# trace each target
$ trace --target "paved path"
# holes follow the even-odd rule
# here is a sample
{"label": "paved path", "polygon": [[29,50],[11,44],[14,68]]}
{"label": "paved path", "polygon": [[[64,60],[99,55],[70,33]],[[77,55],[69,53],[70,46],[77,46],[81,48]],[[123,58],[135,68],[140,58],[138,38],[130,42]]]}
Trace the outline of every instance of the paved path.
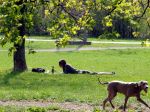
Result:
{"label": "paved path", "polygon": [[25,40],[28,41],[35,41],[48,42],[55,42],[57,40],[53,39],[55,40],[42,39],[37,39],[29,38]]}
{"label": "paved path", "polygon": [[[65,48],[55,49],[57,48],[51,49],[34,49],[34,51],[39,52],[65,52],[69,51],[67,52],[72,51],[88,51],[103,50],[107,50],[120,49],[120,50],[127,49],[150,49],[150,47],[108,47],[104,48],[100,47],[82,47],[84,48],[80,47],[82,48]],[[6,52],[9,50],[0,50],[1,51]]]}
{"label": "paved path", "polygon": [[[110,41],[112,42],[104,41],[91,41],[92,43],[99,44],[133,44],[140,45],[142,43],[140,42],[116,42]],[[53,39],[55,40],[42,39],[29,39],[31,38],[25,40],[30,41],[35,41],[48,42],[55,42],[57,40]],[[77,39],[77,41],[78,41],[78,40]]]}
{"label": "paved path", "polygon": [[[58,48],[50,49],[33,49],[37,52],[55,52],[70,51],[83,51],[94,50],[92,51],[97,50],[102,50],[117,49],[149,49],[149,47],[104,47],[106,48],[102,47],[79,47],[75,48],[64,48],[56,49]],[[104,43],[109,44],[138,44],[138,45],[142,43],[140,42],[115,42],[111,41],[113,42],[101,41],[91,41],[92,43],[101,44],[106,44]],[[34,41],[49,42],[53,42],[57,40],[40,39],[29,39],[31,38],[25,40],[30,41]],[[9,50],[4,50],[0,49],[0,51],[4,51],[6,52]]]}
{"label": "paved path", "polygon": [[84,48],[68,48],[54,49],[35,49],[36,52],[57,52],[70,51],[89,51],[102,50],[107,50],[118,49],[122,50],[120,49],[150,49],[147,47],[109,47],[105,48],[97,47],[88,47]]}

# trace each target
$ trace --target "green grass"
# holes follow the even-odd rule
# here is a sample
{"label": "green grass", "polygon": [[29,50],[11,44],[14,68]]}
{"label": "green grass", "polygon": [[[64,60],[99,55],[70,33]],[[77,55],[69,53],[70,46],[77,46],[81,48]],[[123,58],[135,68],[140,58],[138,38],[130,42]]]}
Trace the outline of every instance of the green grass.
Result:
{"label": "green grass", "polygon": [[[47,74],[41,74],[29,72],[30,71],[19,74],[13,74],[8,70],[12,68],[12,57],[8,57],[7,52],[0,52],[0,93],[0,100],[17,100],[26,99],[24,100],[34,99],[38,100],[40,99],[60,101],[86,102],[95,104],[99,104],[106,96],[107,91],[105,86],[98,84],[97,78],[100,77],[102,81],[120,80],[127,81],[135,81],[146,80],[150,82],[150,74],[149,70],[150,64],[150,52],[148,49],[144,49],[140,50],[136,49],[137,50],[117,50],[95,51],[69,52],[46,52],[27,55],[27,63],[29,68],[36,67],[41,67],[47,69],[45,70],[50,70],[50,66],[54,65],[57,71],[55,75]],[[117,75],[113,76],[99,76],[85,75],[87,74],[81,75],[70,75],[72,74],[64,75],[60,74],[61,70],[58,65],[58,61],[61,59],[66,59],[69,63],[79,69],[84,69],[94,71],[115,71]],[[115,100],[116,103],[122,103],[123,95],[119,95]],[[150,98],[149,92],[147,96],[142,96],[147,102]],[[129,101],[134,102],[135,100],[131,98]]]}
{"label": "green grass", "polygon": [[46,107],[26,107],[12,106],[0,106],[0,112],[46,112],[50,111],[53,112],[51,111],[64,112],[70,112],[72,111],[68,111],[60,108],[60,107],[53,105]]}
{"label": "green grass", "polygon": [[10,106],[9,106],[0,106],[0,112],[27,112],[24,110],[28,110],[22,107]]}

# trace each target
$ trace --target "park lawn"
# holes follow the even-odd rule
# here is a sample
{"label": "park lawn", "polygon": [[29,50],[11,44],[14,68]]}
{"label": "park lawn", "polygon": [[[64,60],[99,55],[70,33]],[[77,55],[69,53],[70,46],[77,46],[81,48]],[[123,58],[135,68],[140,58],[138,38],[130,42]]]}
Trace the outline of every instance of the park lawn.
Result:
{"label": "park lawn", "polygon": [[[128,49],[126,50],[113,50],[97,51],[63,52],[41,52],[33,54],[27,54],[27,63],[30,70],[33,67],[41,67],[47,69],[45,70],[50,70],[51,66],[55,66],[56,72],[55,74],[43,74],[33,73],[29,71],[22,73],[11,73],[10,70],[12,67],[12,57],[8,56],[7,52],[0,52],[0,100],[38,100],[42,99],[47,100],[52,100],[60,102],[68,101],[75,102],[80,102],[91,103],[97,105],[101,103],[107,95],[106,85],[99,85],[97,79],[98,77],[103,81],[119,80],[126,81],[135,81],[146,80],[150,82],[149,71],[150,63],[150,53],[149,49],[136,49],[132,50]],[[58,65],[58,61],[61,59],[66,59],[70,63],[77,68],[89,70],[94,71],[115,71],[116,75],[112,76],[108,76],[104,75],[103,76],[97,75],[86,75],[88,74],[80,75],[75,74],[73,75],[70,74],[66,75],[60,74],[61,70]],[[119,95],[115,100],[115,104],[122,104],[124,99],[123,95]],[[150,102],[150,92],[146,95],[142,96],[145,101]],[[128,101],[133,103],[136,99],[132,98]]]}

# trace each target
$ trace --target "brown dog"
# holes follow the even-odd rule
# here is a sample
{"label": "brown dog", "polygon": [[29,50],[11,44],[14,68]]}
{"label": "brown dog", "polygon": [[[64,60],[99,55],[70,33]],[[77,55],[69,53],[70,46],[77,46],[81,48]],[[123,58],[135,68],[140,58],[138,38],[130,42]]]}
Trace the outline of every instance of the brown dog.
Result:
{"label": "brown dog", "polygon": [[107,87],[108,92],[108,96],[103,102],[103,109],[105,109],[105,105],[107,101],[109,101],[113,109],[114,108],[115,108],[111,101],[112,101],[112,99],[117,95],[117,91],[119,93],[121,93],[125,95],[125,99],[124,108],[123,108],[125,112],[127,102],[130,96],[131,97],[136,97],[138,101],[142,103],[150,109],[150,108],[147,103],[142,100],[140,96],[140,92],[143,90],[147,93],[148,88],[148,84],[147,81],[133,82],[125,82],[119,81],[105,82],[101,83],[99,79],[98,79],[100,84],[108,84],[108,89]]}

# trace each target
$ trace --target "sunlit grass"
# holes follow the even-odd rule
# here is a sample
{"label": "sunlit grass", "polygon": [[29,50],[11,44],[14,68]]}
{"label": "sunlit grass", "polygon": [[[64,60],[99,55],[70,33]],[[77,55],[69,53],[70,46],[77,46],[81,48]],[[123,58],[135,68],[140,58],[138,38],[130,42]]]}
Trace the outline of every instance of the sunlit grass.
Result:
{"label": "sunlit grass", "polygon": [[[13,74],[9,72],[12,67],[12,57],[7,55],[7,52],[0,52],[0,81],[0,100],[10,100],[15,99],[13,100],[28,99],[37,99],[35,100],[43,99],[47,100],[50,99],[58,101],[87,102],[97,104],[103,100],[106,96],[107,91],[106,86],[98,84],[97,78],[99,77],[103,81],[119,80],[128,81],[135,81],[146,80],[150,82],[149,72],[150,60],[150,53],[148,49],[144,49],[142,50],[117,50],[95,51],[69,52],[55,52],[51,53],[51,52],[38,53],[27,55],[27,62],[29,69],[33,67],[41,67],[47,69],[45,70],[50,70],[52,65],[55,66],[56,72],[53,76],[50,72],[50,74],[43,74],[33,73],[29,71],[24,73],[18,74]],[[58,67],[58,61],[61,59],[66,59],[68,63],[74,66],[78,69],[84,69],[94,71],[113,71],[117,72],[115,76],[108,76],[102,75],[104,76],[88,75],[87,74],[81,75],[70,75],[72,74],[65,75],[61,74],[62,70]],[[122,102],[123,96],[119,95],[115,100],[118,104]],[[147,102],[150,97],[148,92],[148,96],[144,96],[144,98]],[[134,102],[135,99],[132,99],[131,102]]]}

